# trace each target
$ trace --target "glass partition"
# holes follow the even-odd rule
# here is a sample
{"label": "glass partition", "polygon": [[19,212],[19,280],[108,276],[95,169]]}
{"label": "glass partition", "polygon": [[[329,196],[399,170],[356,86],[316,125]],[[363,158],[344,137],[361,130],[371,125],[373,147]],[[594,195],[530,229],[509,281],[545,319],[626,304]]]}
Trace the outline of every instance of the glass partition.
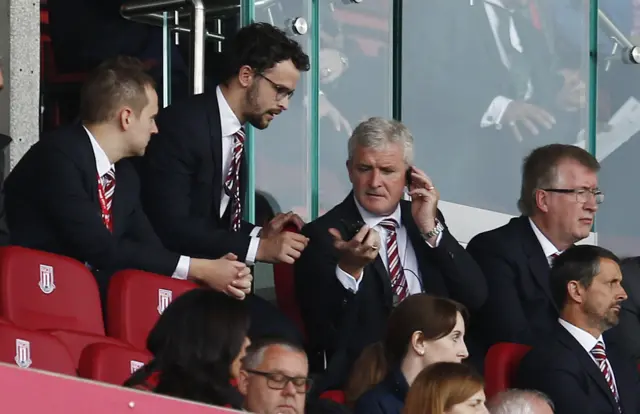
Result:
{"label": "glass partition", "polygon": [[[598,56],[598,94],[597,101],[599,109],[597,119],[598,133],[595,145],[596,155],[602,166],[600,174],[600,187],[605,193],[605,202],[601,205],[597,216],[598,244],[611,249],[621,256],[640,256],[640,222],[637,213],[640,202],[640,192],[635,184],[635,178],[640,176],[640,134],[640,65],[627,63],[620,56],[626,53],[624,43],[640,44],[640,2],[610,2],[600,1],[601,14],[597,24]],[[616,37],[616,29],[620,32]]]}
{"label": "glass partition", "polygon": [[588,48],[588,2],[565,0],[431,0],[433,1],[404,1],[402,20],[402,119],[413,131],[416,141],[416,164],[429,174],[440,191],[444,211],[464,235],[458,235],[464,242],[479,232],[504,224],[509,217],[519,214],[516,205],[519,194],[521,161],[534,147],[555,142],[584,145],[587,136],[589,71]]}

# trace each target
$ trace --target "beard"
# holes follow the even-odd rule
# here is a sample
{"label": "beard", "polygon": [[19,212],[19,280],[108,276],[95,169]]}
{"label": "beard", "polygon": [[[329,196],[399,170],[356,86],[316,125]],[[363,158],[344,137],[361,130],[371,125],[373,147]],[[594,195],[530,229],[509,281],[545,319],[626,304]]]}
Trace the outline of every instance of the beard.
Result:
{"label": "beard", "polygon": [[269,110],[265,111],[261,110],[258,100],[259,92],[259,83],[254,82],[250,87],[246,95],[246,106],[248,110],[245,116],[247,122],[255,128],[261,130],[268,128],[270,122],[265,119],[266,114],[273,114],[275,117],[277,110]]}

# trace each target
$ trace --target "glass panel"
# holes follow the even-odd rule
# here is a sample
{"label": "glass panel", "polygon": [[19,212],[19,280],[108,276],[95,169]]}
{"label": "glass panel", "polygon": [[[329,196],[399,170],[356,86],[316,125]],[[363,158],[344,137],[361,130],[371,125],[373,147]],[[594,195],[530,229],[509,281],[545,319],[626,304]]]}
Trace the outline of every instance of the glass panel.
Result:
{"label": "glass panel", "polygon": [[319,118],[319,211],[321,215],[343,200],[351,188],[345,165],[347,157],[347,141],[353,128],[360,122],[372,116],[392,117],[392,0],[366,0],[359,3],[340,0],[322,0],[320,4],[320,41],[319,64],[320,93],[318,106]]}
{"label": "glass panel", "polygon": [[614,250],[618,254],[624,256],[640,256],[640,222],[637,213],[640,202],[640,192],[635,184],[635,178],[640,176],[640,164],[637,160],[640,156],[640,106],[637,101],[640,97],[640,66],[624,63],[622,59],[623,48],[612,41],[614,25],[625,38],[635,44],[640,44],[640,5],[637,1],[627,2],[600,1],[600,9],[606,17],[601,17],[598,22],[598,108],[598,122],[599,132],[596,142],[596,154],[602,165],[600,176],[600,186],[606,194],[605,201],[601,206],[596,219],[596,226],[598,237],[598,244]]}
{"label": "glass panel", "polygon": [[[515,203],[519,197],[521,163],[524,156],[535,147],[556,142],[573,144],[579,142],[587,126],[588,36],[587,2],[564,0],[432,0],[403,2],[402,79],[402,119],[415,135],[415,163],[429,174],[440,191],[443,201],[504,214],[506,218],[519,214]],[[486,224],[466,217],[464,228],[471,224],[479,226],[474,232],[483,230],[482,225],[493,226],[495,214],[490,214]],[[471,211],[464,207],[454,211]]]}
{"label": "glass panel", "polygon": [[[288,110],[278,115],[267,129],[259,131],[254,129],[254,135],[256,199],[256,219],[257,225],[261,214],[260,203],[266,200],[276,212],[293,210],[306,220],[311,218],[311,201],[309,157],[311,140],[310,128],[311,122],[311,100],[310,73],[303,73],[297,87],[296,93],[290,100]],[[304,47],[306,53],[311,54],[312,1],[307,0],[277,0],[271,1],[255,0],[255,21],[268,22],[284,30]],[[303,34],[294,29],[294,25],[303,29],[307,26]]]}

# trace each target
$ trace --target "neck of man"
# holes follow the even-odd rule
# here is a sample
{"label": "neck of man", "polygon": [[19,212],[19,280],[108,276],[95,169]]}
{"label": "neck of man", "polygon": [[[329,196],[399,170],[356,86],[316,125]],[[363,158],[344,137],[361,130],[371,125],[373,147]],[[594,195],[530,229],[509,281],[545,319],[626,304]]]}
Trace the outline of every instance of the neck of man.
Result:
{"label": "neck of man", "polygon": [[113,126],[108,124],[83,124],[89,131],[107,156],[112,165],[123,159],[130,156],[123,138]]}
{"label": "neck of man", "polygon": [[603,334],[604,330],[601,323],[595,320],[580,309],[578,305],[567,305],[561,313],[561,318],[567,322],[587,332],[595,338],[598,339]]}
{"label": "neck of man", "polygon": [[535,215],[530,217],[530,218],[536,226],[547,239],[555,246],[558,251],[562,252],[566,250],[573,245],[576,241],[562,234],[562,231],[554,226],[550,225],[544,216],[539,215]]}
{"label": "neck of man", "polygon": [[242,125],[244,125],[246,121],[245,117],[243,113],[243,108],[246,100],[244,92],[242,88],[234,87],[233,84],[234,80],[230,80],[228,84],[221,83],[219,86],[223,95],[229,106]]}

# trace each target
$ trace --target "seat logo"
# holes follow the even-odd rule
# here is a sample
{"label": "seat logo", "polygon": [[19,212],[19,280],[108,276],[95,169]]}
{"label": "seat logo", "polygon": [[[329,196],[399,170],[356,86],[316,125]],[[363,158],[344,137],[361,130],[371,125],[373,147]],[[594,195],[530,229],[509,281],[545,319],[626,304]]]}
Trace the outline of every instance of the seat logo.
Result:
{"label": "seat logo", "polygon": [[130,363],[130,370],[131,374],[132,374],[143,366],[144,366],[144,363],[139,361],[133,360],[131,360]]}
{"label": "seat logo", "polygon": [[14,359],[17,365],[22,368],[27,368],[31,366],[32,362],[30,355],[30,342],[25,340],[20,339],[16,339],[16,355]]}
{"label": "seat logo", "polygon": [[54,271],[53,267],[48,265],[40,264],[40,275],[39,286],[42,292],[46,294],[50,294],[54,291],[56,287],[54,281]]}
{"label": "seat logo", "polygon": [[159,289],[158,292],[158,303],[157,310],[160,316],[171,302],[172,300],[172,292],[171,290],[163,289]]}

